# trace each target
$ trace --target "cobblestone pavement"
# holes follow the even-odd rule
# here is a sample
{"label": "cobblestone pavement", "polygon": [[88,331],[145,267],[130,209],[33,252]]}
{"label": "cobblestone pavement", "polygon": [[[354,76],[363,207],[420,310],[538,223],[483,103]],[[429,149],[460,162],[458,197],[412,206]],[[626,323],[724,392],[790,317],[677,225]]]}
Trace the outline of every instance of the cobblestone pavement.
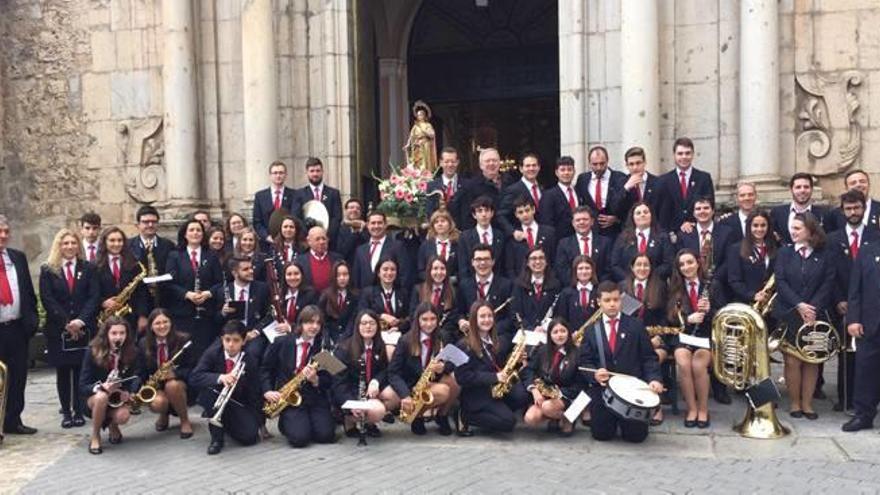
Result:
{"label": "cobblestone pavement", "polygon": [[[35,437],[8,436],[0,451],[0,493],[248,493],[271,492],[306,493],[507,493],[538,489],[551,493],[748,493],[757,492],[800,493],[819,492],[880,493],[880,437],[875,430],[844,435],[839,428],[846,416],[830,411],[831,401],[817,401],[819,421],[791,420],[783,412],[781,420],[792,428],[792,435],[774,442],[738,438],[729,426],[744,413],[744,404],[735,398],[733,406],[711,405],[712,425],[708,432],[683,429],[680,418],[668,414],[664,424],[654,429],[646,444],[634,446],[617,442],[594,442],[582,428],[569,440],[521,426],[513,435],[495,436],[478,435],[472,438],[440,437],[431,430],[425,437],[415,437],[402,425],[383,425],[384,437],[369,440],[369,446],[358,448],[355,440],[341,439],[337,444],[292,451],[279,435],[255,447],[241,448],[229,440],[223,454],[209,458],[205,453],[208,441],[206,423],[199,419],[193,439],[179,440],[173,419],[170,431],[160,434],[153,431],[154,416],[146,412],[123,429],[125,440],[121,445],[105,445],[103,456],[87,454],[87,428],[62,430],[59,426],[52,371],[39,369],[30,375],[25,423],[41,428]],[[833,390],[832,376],[825,390]]]}

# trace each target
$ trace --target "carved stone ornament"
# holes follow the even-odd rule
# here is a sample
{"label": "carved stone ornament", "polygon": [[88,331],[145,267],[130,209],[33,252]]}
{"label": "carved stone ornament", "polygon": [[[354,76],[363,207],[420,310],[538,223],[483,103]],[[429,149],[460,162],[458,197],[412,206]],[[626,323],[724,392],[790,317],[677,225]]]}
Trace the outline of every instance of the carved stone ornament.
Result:
{"label": "carved stone ornament", "polygon": [[799,125],[796,143],[796,170],[820,176],[826,176],[841,172],[854,163],[861,150],[861,138],[860,127],[854,116],[860,104],[853,88],[861,84],[863,75],[858,71],[850,70],[835,75],[803,74],[796,76],[798,92],[798,117]]}
{"label": "carved stone ornament", "polygon": [[163,125],[163,120],[159,118],[146,118],[127,121],[120,123],[118,129],[121,137],[120,142],[120,154],[126,169],[126,191],[130,197],[139,203],[150,204],[163,199],[165,187]]}

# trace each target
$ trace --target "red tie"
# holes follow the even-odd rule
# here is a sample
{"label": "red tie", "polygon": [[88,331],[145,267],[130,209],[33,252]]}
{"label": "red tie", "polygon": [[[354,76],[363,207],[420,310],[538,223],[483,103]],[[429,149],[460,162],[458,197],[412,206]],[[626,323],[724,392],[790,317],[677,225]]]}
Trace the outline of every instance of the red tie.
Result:
{"label": "red tie", "polygon": [[288,304],[287,317],[287,322],[291,324],[295,324],[297,312],[296,303],[296,297],[295,295],[289,298]]}
{"label": "red tie", "polygon": [[225,374],[227,374],[231,372],[234,367],[234,361],[231,359],[226,359],[225,362]]}
{"label": "red tie", "polygon": [[394,314],[392,306],[392,300],[393,292],[390,293],[383,291],[384,308],[385,314],[393,315]]}
{"label": "red tie", "polygon": [[340,312],[344,310],[345,304],[345,298],[342,292],[338,292],[338,299],[337,301]]}
{"label": "red tie", "polygon": [[240,290],[239,301],[245,301],[246,299],[246,289],[243,288]]}
{"label": "red tie", "polygon": [[530,250],[534,248],[534,238],[532,232],[532,228],[527,226],[526,230],[527,238],[527,242]]}
{"label": "red tie", "polygon": [[8,277],[5,263],[3,255],[4,251],[0,251],[0,306],[12,305],[14,301],[13,295]]}
{"label": "red tie", "polygon": [[490,244],[488,236],[488,231],[484,232],[483,232],[482,236],[483,240],[483,243],[488,245],[489,244]]}
{"label": "red tie", "polygon": [[426,351],[422,357],[422,365],[425,369],[430,361],[432,353],[432,342],[430,338],[426,338],[422,340],[422,344],[426,347]]}
{"label": "red tie", "polygon": [[447,260],[447,241],[440,241],[441,249],[440,254],[440,258],[445,261]]}
{"label": "red tie", "polygon": [[72,262],[68,261],[66,264],[66,279],[68,288],[70,293],[72,294],[74,290],[74,277],[72,269]]}
{"label": "red tie", "polygon": [[536,210],[536,212],[538,207],[540,199],[537,185],[533,184],[531,189],[532,193],[533,200],[535,205]]}
{"label": "red tie", "polygon": [[758,249],[758,253],[761,261],[765,260],[767,253],[767,249],[766,245],[761,245],[756,249]]}
{"label": "red tie", "polygon": [[557,350],[553,358],[551,368],[551,375],[554,381],[558,381],[560,372],[560,364],[563,356],[561,352]]}
{"label": "red tie", "polygon": [[682,172],[679,173],[680,177],[680,190],[682,198],[685,199],[687,198],[687,190],[688,190],[687,186],[686,173],[682,171]]}
{"label": "red tie", "polygon": [[435,307],[439,307],[440,305],[441,294],[442,292],[442,288],[438,287],[434,288],[433,292],[432,303]]}
{"label": "red tie", "polygon": [[635,188],[636,197],[636,201],[639,202],[643,201],[642,200],[642,195],[641,186],[638,186],[638,184]]}
{"label": "red tie", "polygon": [[690,282],[689,298],[690,300],[691,309],[694,313],[697,311],[698,301],[697,285],[696,282]]}
{"label": "red tie", "polygon": [[612,353],[614,353],[616,348],[617,340],[617,326],[618,320],[615,318],[611,318],[609,321],[610,332],[609,337],[609,347]]}
{"label": "red tie", "polygon": [[601,180],[601,176],[596,176],[596,183],[594,197],[596,208],[598,210],[602,210],[602,195]]}
{"label": "red tie", "polygon": [[161,366],[168,360],[167,353],[167,345],[164,341],[158,344],[158,358],[159,366]]}
{"label": "red tie", "polygon": [[542,297],[542,284],[538,282],[535,282],[534,285],[535,299],[539,301]]}
{"label": "red tie", "polygon": [[573,194],[573,191],[571,186],[567,186],[568,199],[568,203],[572,211],[576,209],[577,205],[576,204],[575,198]]}
{"label": "red tie", "polygon": [[316,187],[314,189],[314,199],[317,201],[321,201],[321,199],[320,188]]}
{"label": "red tie", "polygon": [[366,370],[365,372],[366,378],[366,383],[369,384],[372,379],[372,352],[371,348],[365,348],[364,358]]}
{"label": "red tie", "polygon": [[115,255],[112,259],[112,273],[116,286],[119,288],[121,275],[120,271],[119,262],[119,257]]}
{"label": "red tie", "polygon": [[645,254],[647,250],[647,240],[644,234],[645,233],[639,233],[639,239],[640,239],[638,248],[639,252],[639,254]]}
{"label": "red tie", "polygon": [[799,249],[800,254],[802,258],[806,258],[807,256],[807,247],[805,246]]}
{"label": "red tie", "polygon": [[852,240],[850,247],[851,254],[851,258],[854,260],[857,258],[859,249],[859,235],[857,231],[851,232]]}
{"label": "red tie", "polygon": [[[639,301],[644,303],[644,288],[642,284],[636,282],[636,296]],[[639,318],[644,318],[645,306],[643,303],[639,309]]]}
{"label": "red tie", "polygon": [[299,364],[297,368],[297,373],[301,372],[307,363],[310,346],[309,342],[303,341],[301,344],[301,348],[300,350],[301,354]]}
{"label": "red tie", "polygon": [[281,205],[281,191],[276,189],[275,193],[275,197],[273,207],[274,211],[280,209]]}
{"label": "red tie", "polygon": [[451,200],[453,196],[453,183],[451,180],[445,187],[445,199],[448,204]]}
{"label": "red tie", "polygon": [[487,283],[488,282],[480,281],[478,283],[478,290],[480,298],[480,299],[485,300],[486,298],[485,285],[486,287]]}
{"label": "red tie", "polygon": [[371,261],[374,256],[376,249],[380,243],[381,242],[373,240],[375,241],[371,241],[370,257]]}
{"label": "red tie", "polygon": [[586,256],[591,256],[590,241],[590,236],[586,235],[582,236],[583,244],[583,250],[582,254]]}
{"label": "red tie", "polygon": [[585,286],[580,289],[580,305],[585,312],[588,307],[589,303],[589,291]]}
{"label": "red tie", "polygon": [[191,254],[191,258],[190,260],[192,269],[194,274],[198,275],[198,264],[197,251],[192,249]]}
{"label": "red tie", "polygon": [[89,253],[89,262],[94,263],[96,259],[96,248],[94,245],[90,245],[89,247],[88,245]]}

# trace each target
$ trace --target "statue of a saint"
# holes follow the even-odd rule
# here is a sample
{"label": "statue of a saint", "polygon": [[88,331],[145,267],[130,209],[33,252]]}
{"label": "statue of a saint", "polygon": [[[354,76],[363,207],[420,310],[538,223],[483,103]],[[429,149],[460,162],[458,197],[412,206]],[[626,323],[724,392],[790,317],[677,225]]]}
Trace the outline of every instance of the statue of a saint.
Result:
{"label": "statue of a saint", "polygon": [[430,107],[424,102],[418,99],[413,106],[413,113],[415,121],[411,129],[408,140],[404,148],[407,158],[407,162],[416,168],[421,169],[427,169],[433,173],[437,168],[438,163],[435,143],[436,139],[435,131],[430,122],[431,114]]}

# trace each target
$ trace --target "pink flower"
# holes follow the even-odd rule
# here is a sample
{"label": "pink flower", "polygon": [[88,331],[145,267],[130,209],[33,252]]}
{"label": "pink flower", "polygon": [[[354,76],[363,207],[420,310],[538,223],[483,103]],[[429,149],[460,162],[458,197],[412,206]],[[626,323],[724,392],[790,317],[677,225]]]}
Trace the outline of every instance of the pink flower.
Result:
{"label": "pink flower", "polygon": [[405,196],[405,194],[403,190],[402,189],[398,189],[395,191],[395,195],[396,199],[401,200],[403,200]]}
{"label": "pink flower", "polygon": [[411,203],[413,200],[413,195],[410,193],[408,191],[405,195],[405,200],[407,203]]}
{"label": "pink flower", "polygon": [[421,192],[426,192],[427,188],[427,183],[423,182],[422,182],[418,184],[418,190]]}
{"label": "pink flower", "polygon": [[400,178],[395,175],[391,175],[389,179],[391,184],[397,184],[400,182]]}

